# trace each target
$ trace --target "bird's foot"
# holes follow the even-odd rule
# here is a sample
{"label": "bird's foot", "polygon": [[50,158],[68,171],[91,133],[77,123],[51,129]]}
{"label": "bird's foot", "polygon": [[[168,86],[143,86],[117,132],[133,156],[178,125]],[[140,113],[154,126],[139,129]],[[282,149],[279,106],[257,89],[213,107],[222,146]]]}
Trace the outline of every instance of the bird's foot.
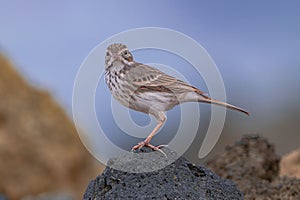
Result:
{"label": "bird's foot", "polygon": [[132,152],[136,150],[140,149],[145,146],[149,147],[150,148],[155,151],[159,151],[160,152],[167,158],[167,156],[161,149],[162,147],[166,147],[168,145],[161,145],[155,146],[151,144],[148,142],[143,141],[141,142],[140,142],[136,145],[132,147],[131,152]]}

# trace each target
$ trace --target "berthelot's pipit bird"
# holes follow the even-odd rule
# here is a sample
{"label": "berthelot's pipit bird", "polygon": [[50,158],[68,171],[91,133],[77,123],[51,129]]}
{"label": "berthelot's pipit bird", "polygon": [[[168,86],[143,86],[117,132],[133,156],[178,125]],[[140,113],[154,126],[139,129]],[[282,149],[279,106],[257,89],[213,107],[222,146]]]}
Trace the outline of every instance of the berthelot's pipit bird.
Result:
{"label": "berthelot's pipit bird", "polygon": [[177,79],[153,67],[134,61],[133,57],[126,45],[117,43],[116,44],[112,44],[107,48],[105,60],[106,69],[105,74],[106,83],[114,98],[127,107],[137,111],[152,115],[156,118],[158,123],[157,125],[145,140],[132,147],[132,150],[134,150],[147,146],[155,150],[161,151],[159,146],[154,146],[149,143],[152,138],[166,121],[165,111],[172,109],[176,105],[186,102],[199,102],[210,103],[222,106],[242,112],[248,115],[250,114],[246,111],[233,105],[209,98],[205,93],[185,82]]}

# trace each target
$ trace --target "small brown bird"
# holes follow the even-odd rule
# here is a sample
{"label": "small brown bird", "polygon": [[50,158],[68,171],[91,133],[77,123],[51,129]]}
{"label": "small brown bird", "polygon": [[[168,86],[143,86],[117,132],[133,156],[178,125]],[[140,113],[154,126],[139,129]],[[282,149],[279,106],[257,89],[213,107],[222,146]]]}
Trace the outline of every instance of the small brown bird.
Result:
{"label": "small brown bird", "polygon": [[205,95],[205,93],[185,82],[177,79],[153,67],[141,63],[135,62],[132,55],[126,45],[117,43],[116,44],[112,44],[107,48],[105,60],[106,69],[105,74],[106,83],[112,94],[115,99],[125,106],[134,110],[153,115],[157,119],[158,123],[157,125],[145,140],[132,147],[132,150],[134,150],[147,146],[155,150],[161,151],[159,146],[154,146],[149,143],[152,138],[166,121],[165,111],[172,109],[176,105],[186,102],[199,102],[210,103],[222,106],[242,112],[249,115],[247,111],[232,105],[212,99]]}

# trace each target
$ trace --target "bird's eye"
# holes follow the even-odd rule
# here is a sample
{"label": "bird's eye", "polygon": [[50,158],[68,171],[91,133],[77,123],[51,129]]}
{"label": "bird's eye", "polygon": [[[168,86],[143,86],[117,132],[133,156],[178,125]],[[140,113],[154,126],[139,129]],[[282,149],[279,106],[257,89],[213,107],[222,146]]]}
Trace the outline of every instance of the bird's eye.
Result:
{"label": "bird's eye", "polygon": [[106,52],[106,56],[109,56],[110,55],[109,52]]}
{"label": "bird's eye", "polygon": [[128,50],[125,50],[123,53],[124,56],[128,56],[129,53]]}

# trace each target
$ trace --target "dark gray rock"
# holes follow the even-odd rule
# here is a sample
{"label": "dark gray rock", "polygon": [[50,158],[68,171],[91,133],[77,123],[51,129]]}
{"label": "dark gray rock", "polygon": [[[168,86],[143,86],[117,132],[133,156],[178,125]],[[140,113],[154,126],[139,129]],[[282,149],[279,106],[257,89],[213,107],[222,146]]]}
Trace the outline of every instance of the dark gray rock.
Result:
{"label": "dark gray rock", "polygon": [[[101,175],[100,175],[89,183],[83,198],[85,200],[116,199],[201,199],[243,199],[243,194],[239,191],[234,183],[230,180],[222,179],[211,171],[202,166],[194,165],[181,156],[174,162],[159,170],[143,173],[131,173],[127,171],[132,171],[137,168],[155,169],[159,165],[163,165],[169,160],[173,160],[178,157],[174,152],[167,148],[162,149],[167,154],[168,159],[163,156],[160,152],[150,153],[144,153],[142,155],[147,155],[148,159],[143,158],[141,161],[139,157],[142,153],[132,153],[131,156],[123,156],[111,160]],[[142,148],[142,152],[148,152],[149,148]],[[126,171],[116,170],[115,168],[121,168]]]}

